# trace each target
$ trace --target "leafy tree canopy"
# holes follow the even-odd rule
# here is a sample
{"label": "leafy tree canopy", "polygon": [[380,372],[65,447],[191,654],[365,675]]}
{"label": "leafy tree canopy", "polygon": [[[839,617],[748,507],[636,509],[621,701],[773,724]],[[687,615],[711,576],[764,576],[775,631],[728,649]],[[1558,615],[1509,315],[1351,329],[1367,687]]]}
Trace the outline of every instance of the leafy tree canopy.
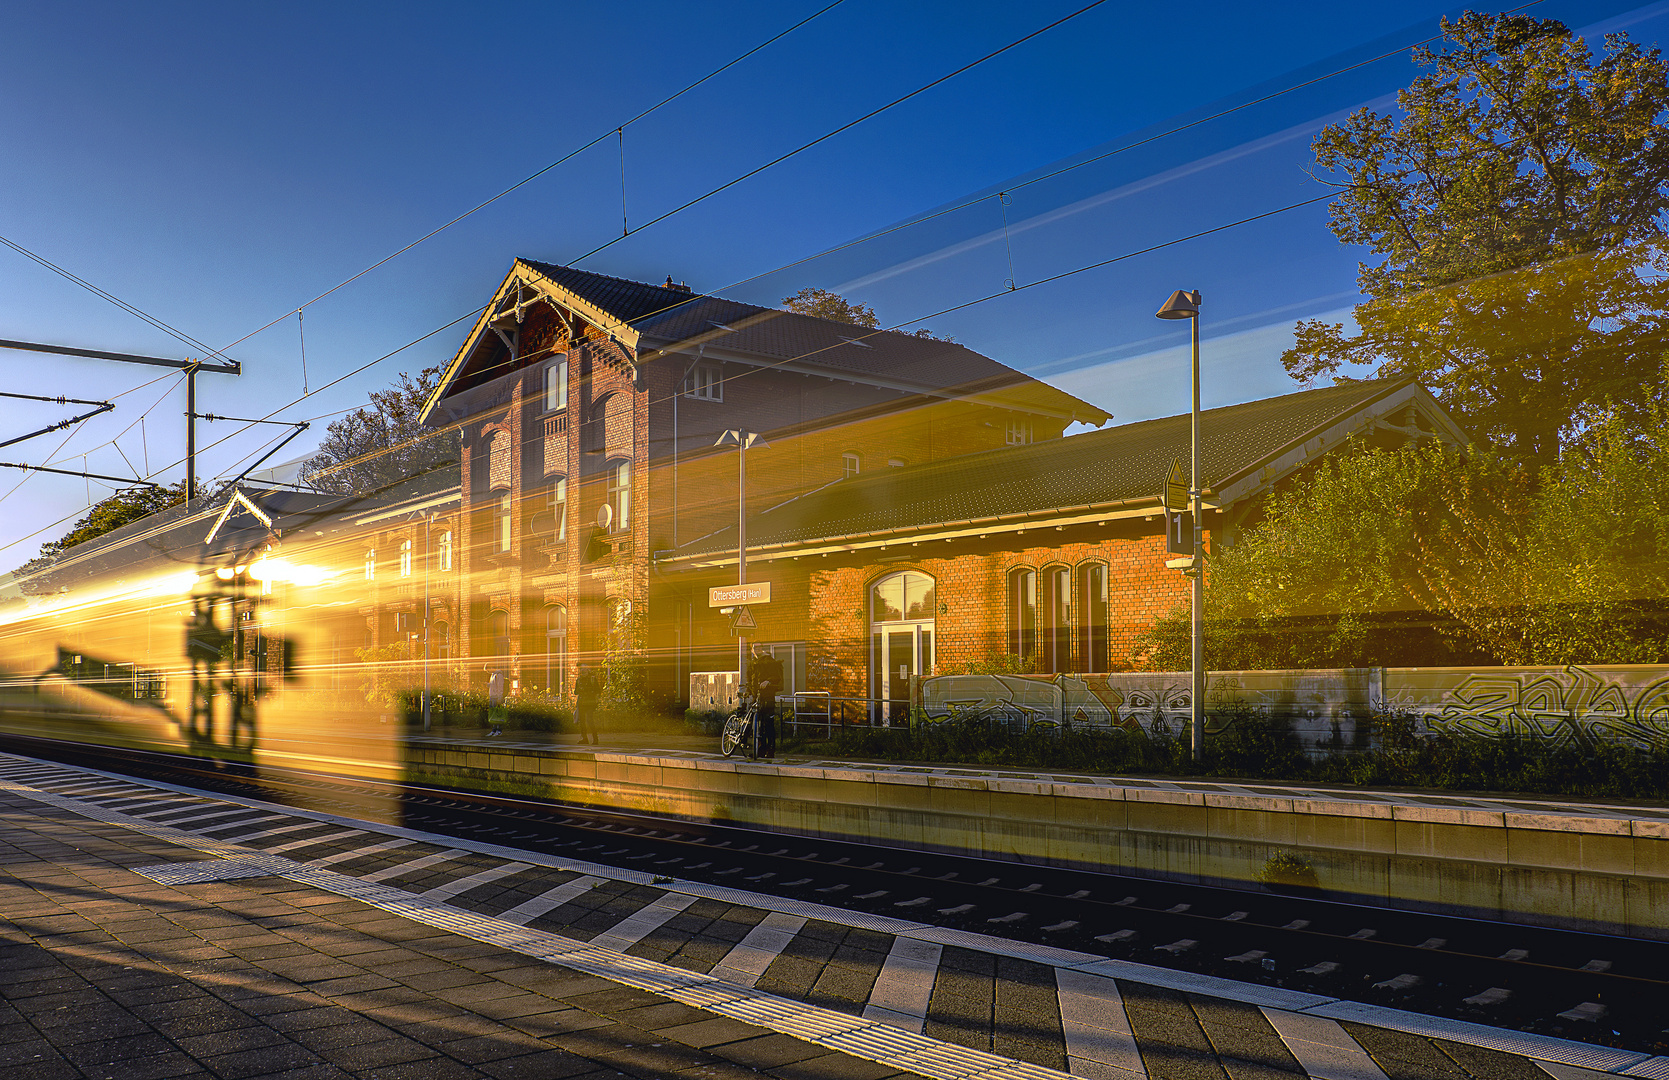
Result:
{"label": "leafy tree canopy", "polygon": [[800,314],[870,328],[880,328],[879,320],[873,308],[862,303],[849,301],[835,293],[819,288],[807,287],[782,301],[785,308]]}
{"label": "leafy tree canopy", "polygon": [[[1395,451],[1347,450],[1322,463],[1304,482],[1270,497],[1264,518],[1230,548],[1214,548],[1207,566],[1207,663],[1219,670],[1493,662],[1517,665],[1663,663],[1669,656],[1669,376],[1649,380],[1637,409],[1590,411],[1557,465],[1532,487],[1525,466],[1500,455],[1428,445]],[[1148,639],[1151,665],[1180,671],[1189,664],[1189,613],[1185,605],[1163,618]]]}
{"label": "leafy tree canopy", "polygon": [[[872,329],[880,329],[879,319],[873,308],[859,302],[849,301],[837,294],[823,289],[808,287],[782,300],[784,307],[797,313]],[[911,333],[917,337],[948,342],[954,339],[936,335],[925,328],[919,328]]]}
{"label": "leafy tree canopy", "polygon": [[319,491],[341,494],[367,494],[456,464],[460,458],[457,431],[432,431],[417,420],[424,403],[439,381],[443,368],[434,366],[423,369],[416,377],[402,371],[394,386],[370,393],[370,404],[330,422],[318,453],[302,464],[301,480]]}
{"label": "leafy tree canopy", "polygon": [[1313,144],[1317,165],[1342,188],[1330,211],[1332,232],[1344,243],[1366,245],[1378,261],[1360,264],[1359,286],[1370,299],[1355,310],[1356,331],[1310,319],[1298,325],[1295,345],[1281,357],[1290,375],[1307,385],[1353,364],[1377,367],[1377,374],[1418,376],[1478,435],[1523,462],[1547,466],[1579,431],[1586,411],[1614,402],[1626,410],[1641,405],[1642,363],[1661,352],[1669,303],[1668,264],[1662,248],[1664,210],[1669,207],[1669,146],[1663,121],[1669,105],[1669,70],[1660,54],[1611,34],[1598,58],[1561,22],[1527,16],[1468,13],[1443,25],[1443,48],[1415,50],[1414,60],[1426,71],[1398,95],[1398,117],[1364,109],[1322,132]]}
{"label": "leafy tree canopy", "polygon": [[169,487],[136,487],[123,490],[97,503],[60,538],[42,544],[39,556],[16,569],[19,574],[29,573],[46,565],[75,546],[121,528],[152,514],[185,502],[185,485],[183,480]]}

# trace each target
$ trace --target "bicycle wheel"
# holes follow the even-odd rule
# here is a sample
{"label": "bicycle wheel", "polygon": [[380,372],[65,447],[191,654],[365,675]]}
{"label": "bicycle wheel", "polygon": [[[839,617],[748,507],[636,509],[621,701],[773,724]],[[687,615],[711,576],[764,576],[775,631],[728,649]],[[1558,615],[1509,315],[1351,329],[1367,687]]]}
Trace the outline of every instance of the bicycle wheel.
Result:
{"label": "bicycle wheel", "polygon": [[747,720],[741,712],[736,712],[726,718],[721,733],[721,751],[724,757],[730,758],[741,744],[747,732]]}

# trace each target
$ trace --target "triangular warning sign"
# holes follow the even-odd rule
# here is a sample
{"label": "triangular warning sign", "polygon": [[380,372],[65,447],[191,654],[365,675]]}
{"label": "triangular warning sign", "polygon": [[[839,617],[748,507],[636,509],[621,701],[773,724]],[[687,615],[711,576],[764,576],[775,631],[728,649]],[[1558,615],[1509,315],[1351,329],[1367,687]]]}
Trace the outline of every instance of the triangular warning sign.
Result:
{"label": "triangular warning sign", "polygon": [[737,608],[732,619],[731,626],[732,630],[757,629],[757,623],[749,607],[744,605]]}
{"label": "triangular warning sign", "polygon": [[1179,511],[1189,509],[1190,491],[1179,460],[1173,459],[1171,470],[1167,477],[1162,499],[1163,506],[1168,510]]}

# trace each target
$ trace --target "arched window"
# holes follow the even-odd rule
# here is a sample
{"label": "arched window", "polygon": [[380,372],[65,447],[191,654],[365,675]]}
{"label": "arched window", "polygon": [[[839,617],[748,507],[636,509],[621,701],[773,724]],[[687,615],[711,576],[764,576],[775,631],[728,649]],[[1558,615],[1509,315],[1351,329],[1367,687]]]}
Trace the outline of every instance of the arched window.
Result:
{"label": "arched window", "polygon": [[412,540],[402,540],[399,551],[399,565],[401,577],[410,577],[412,573]]}
{"label": "arched window", "polygon": [[1008,651],[1023,662],[1035,657],[1038,646],[1038,606],[1037,571],[1028,567],[1019,567],[1010,571],[1008,577]]}
{"label": "arched window", "polygon": [[495,610],[490,613],[488,620],[488,630],[493,655],[505,656],[510,653],[509,622],[507,613],[501,610]]}
{"label": "arched window", "polygon": [[861,456],[855,452],[847,452],[842,455],[842,471],[843,478],[858,475],[861,469]]}
{"label": "arched window", "polygon": [[1043,607],[1040,641],[1042,647],[1041,670],[1047,673],[1059,673],[1071,670],[1070,571],[1064,565],[1044,569],[1040,599]]}
{"label": "arched window", "polygon": [[543,403],[545,412],[554,412],[567,408],[568,359],[566,354],[558,354],[546,364],[544,370]]}
{"label": "arched window", "polygon": [[627,530],[630,524],[631,494],[630,490],[631,464],[628,459],[615,459],[609,461],[606,466],[608,483],[607,496],[607,503],[611,510],[610,532],[619,532]]}
{"label": "arched window", "polygon": [[512,530],[511,507],[511,496],[507,493],[498,496],[495,502],[494,508],[493,551],[505,554],[511,550]]}
{"label": "arched window", "polygon": [[566,541],[567,485],[566,477],[556,477],[547,493],[547,510],[551,517],[549,539],[556,542]]}
{"label": "arched window", "polygon": [[441,534],[438,547],[439,559],[439,570],[448,571],[452,570],[453,543],[451,530],[446,530]]}
{"label": "arched window", "polygon": [[432,623],[431,638],[433,655],[436,659],[447,660],[451,659],[451,645],[449,624],[443,620]]}
{"label": "arched window", "polygon": [[933,674],[937,601],[934,579],[917,571],[903,571],[880,579],[871,586],[869,600],[873,697],[877,699],[878,718],[890,721],[905,721],[909,715],[911,678]]}
{"label": "arched window", "polygon": [[1078,668],[1085,673],[1104,673],[1110,670],[1110,656],[1108,630],[1109,618],[1109,595],[1108,568],[1105,563],[1087,563],[1079,567],[1078,621],[1082,661]]}
{"label": "arched window", "polygon": [[564,606],[554,605],[545,608],[545,686],[552,694],[563,695],[567,694],[567,615]]}
{"label": "arched window", "polygon": [[371,581],[375,579],[376,567],[376,553],[374,548],[366,551],[364,559],[364,580]]}

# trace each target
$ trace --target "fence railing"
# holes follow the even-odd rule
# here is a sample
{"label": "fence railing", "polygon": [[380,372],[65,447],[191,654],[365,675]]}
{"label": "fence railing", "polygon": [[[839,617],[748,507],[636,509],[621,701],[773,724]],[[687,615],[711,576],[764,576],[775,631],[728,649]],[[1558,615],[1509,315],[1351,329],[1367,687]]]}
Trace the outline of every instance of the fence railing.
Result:
{"label": "fence railing", "polygon": [[831,739],[836,732],[855,727],[908,727],[909,702],[860,696],[836,696],[827,691],[802,691],[779,699],[779,725],[784,733],[797,735],[820,734]]}

